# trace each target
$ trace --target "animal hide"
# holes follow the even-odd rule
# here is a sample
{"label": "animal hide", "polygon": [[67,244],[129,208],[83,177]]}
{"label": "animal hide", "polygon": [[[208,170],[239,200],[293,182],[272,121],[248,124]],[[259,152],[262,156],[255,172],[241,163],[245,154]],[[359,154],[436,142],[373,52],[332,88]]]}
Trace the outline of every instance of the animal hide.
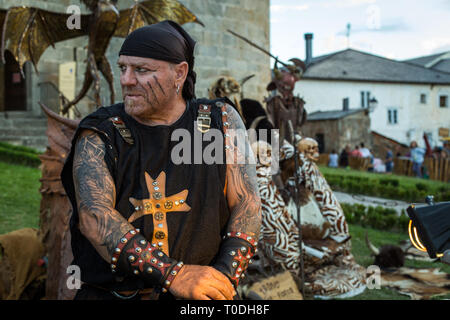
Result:
{"label": "animal hide", "polygon": [[393,289],[404,295],[408,295],[411,299],[416,300],[428,299],[441,295],[450,294],[450,274],[443,272],[441,272],[439,268],[423,268],[419,269],[406,267],[402,267],[390,272],[385,270],[382,271],[381,276],[381,286]]}

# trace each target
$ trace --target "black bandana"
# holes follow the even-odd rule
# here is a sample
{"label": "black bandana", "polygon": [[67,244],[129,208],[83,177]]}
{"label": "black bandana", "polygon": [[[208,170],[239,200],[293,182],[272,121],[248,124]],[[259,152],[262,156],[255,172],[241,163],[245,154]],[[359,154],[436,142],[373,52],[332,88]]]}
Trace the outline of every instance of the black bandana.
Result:
{"label": "black bandana", "polygon": [[193,70],[194,64],[194,57],[193,53],[196,42],[190,36],[180,25],[175,22],[168,20],[154,24],[145,26],[135,30],[127,36],[119,52],[119,56],[123,55],[141,57],[171,62],[177,64],[184,61],[188,62],[189,68],[187,77],[183,87],[183,97],[188,100],[195,97],[195,90],[196,74]]}

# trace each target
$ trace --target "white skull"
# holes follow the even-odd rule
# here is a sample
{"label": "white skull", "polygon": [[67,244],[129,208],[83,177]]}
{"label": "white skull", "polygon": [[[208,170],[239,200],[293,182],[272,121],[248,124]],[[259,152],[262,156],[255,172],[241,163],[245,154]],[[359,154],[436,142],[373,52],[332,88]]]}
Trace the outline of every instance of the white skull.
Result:
{"label": "white skull", "polygon": [[310,160],[316,162],[319,160],[319,150],[317,141],[311,138],[306,137],[308,138],[305,138],[301,139],[297,145],[298,151],[303,154]]}

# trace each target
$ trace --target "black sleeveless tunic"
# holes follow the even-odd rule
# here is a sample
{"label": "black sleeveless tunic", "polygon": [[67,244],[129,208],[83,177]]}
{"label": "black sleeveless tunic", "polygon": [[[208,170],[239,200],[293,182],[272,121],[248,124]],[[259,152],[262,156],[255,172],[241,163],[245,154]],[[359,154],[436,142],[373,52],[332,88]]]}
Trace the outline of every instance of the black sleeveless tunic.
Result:
{"label": "black sleeveless tunic", "polygon": [[[224,192],[226,184],[226,172],[225,151],[219,164],[194,164],[194,143],[191,144],[191,163],[177,164],[173,163],[171,157],[172,150],[180,141],[171,141],[172,133],[177,129],[184,129],[188,130],[194,142],[194,133],[197,128],[194,122],[197,118],[199,104],[211,104],[211,127],[222,131],[220,136],[223,140],[222,118],[221,109],[214,104],[219,100],[190,100],[183,115],[172,125],[148,126],[141,124],[125,113],[123,103],[101,108],[82,120],[72,142],[72,148],[62,172],[62,181],[74,209],[70,222],[74,260],[72,264],[78,265],[81,270],[81,281],[111,290],[132,290],[144,287],[137,276],[116,277],[111,273],[110,264],[101,257],[86,237],[82,235],[78,227],[79,220],[76,203],[72,173],[74,145],[82,129],[90,129],[98,132],[106,147],[105,161],[116,185],[116,210],[127,220],[137,210],[130,199],[151,199],[153,194],[146,182],[145,173],[154,180],[164,171],[166,177],[165,188],[166,197],[188,190],[185,201],[191,210],[166,212],[169,253],[171,257],[187,264],[208,265],[213,263],[226,229],[230,214]],[[151,241],[154,236],[154,219],[150,213],[130,222],[134,227],[138,228],[147,240]],[[135,143],[129,144],[123,137],[111,120],[119,116],[129,131]],[[212,142],[203,141],[201,151]]]}

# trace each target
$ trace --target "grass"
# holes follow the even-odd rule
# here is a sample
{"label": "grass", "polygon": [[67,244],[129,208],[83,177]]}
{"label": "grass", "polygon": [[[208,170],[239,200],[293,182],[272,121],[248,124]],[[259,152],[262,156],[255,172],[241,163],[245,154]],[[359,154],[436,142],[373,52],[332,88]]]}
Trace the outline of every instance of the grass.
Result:
{"label": "grass", "polygon": [[[4,163],[0,162],[0,234],[27,227],[31,227],[38,228],[39,222],[39,209],[41,196],[39,192],[41,173],[39,169]],[[374,262],[365,243],[365,233],[367,229],[370,240],[378,247],[387,244],[398,244],[399,241],[408,239],[406,232],[402,233],[397,233],[378,230],[367,228],[350,223],[349,227],[352,238],[352,252],[357,262],[366,268]],[[409,300],[409,297],[400,294],[392,290],[385,288],[377,290],[367,290],[362,294],[349,299],[356,300]],[[415,262],[407,259],[405,265],[409,267],[439,267],[443,271],[450,273],[450,266],[440,263]],[[359,174],[363,175],[368,173],[355,172],[354,174]],[[450,298],[450,294],[443,298]]]}
{"label": "grass", "polygon": [[15,230],[28,227],[38,228],[39,223],[39,213],[41,196],[39,192],[41,173],[39,169],[0,162],[0,235]]}
{"label": "grass", "polygon": [[[357,225],[351,224],[349,226],[349,230],[352,237],[352,254],[354,255],[356,262],[362,266],[367,267],[373,264],[374,258],[370,256],[370,252],[365,243],[365,233],[367,230],[370,241],[378,248],[386,244],[399,244],[400,241],[409,239],[406,231],[403,233],[396,233],[377,230],[371,228],[367,228]],[[384,287],[378,290],[366,290],[360,295],[350,298],[352,300],[409,300],[409,296],[402,295],[395,291]],[[422,268],[440,268],[442,272],[450,273],[450,266],[440,262],[430,262],[416,261],[405,259],[405,267]],[[450,294],[444,295],[438,299],[450,299]]]}

